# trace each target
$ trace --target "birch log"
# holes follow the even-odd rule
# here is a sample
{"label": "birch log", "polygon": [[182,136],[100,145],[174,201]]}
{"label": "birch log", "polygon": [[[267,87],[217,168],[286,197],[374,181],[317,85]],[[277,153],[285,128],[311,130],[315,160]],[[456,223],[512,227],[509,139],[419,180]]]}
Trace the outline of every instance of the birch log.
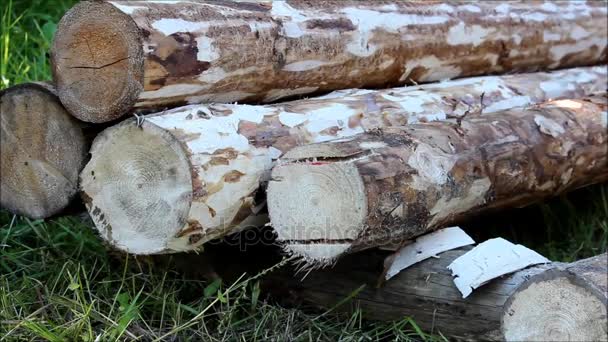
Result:
{"label": "birch log", "polygon": [[[401,320],[405,317],[410,317],[427,333],[442,334],[450,339],[520,341],[606,341],[608,337],[607,306],[607,285],[608,271],[606,254],[568,264],[554,263],[531,267],[494,280],[478,289],[465,299],[461,296],[447,267],[451,262],[466,252],[468,247],[440,253],[439,258],[431,258],[414,265],[377,287],[385,254],[378,251],[369,251],[348,256],[329,269],[312,271],[303,279],[287,271],[271,274],[264,286],[282,298],[287,297],[296,302],[312,304],[325,309],[333,307],[355,293],[351,301],[336,309],[345,312],[361,309],[364,318],[383,321]],[[366,286],[357,293],[362,284]]]}
{"label": "birch log", "polygon": [[258,188],[267,181],[272,164],[281,154],[295,146],[355,135],[374,128],[462,116],[466,112],[479,112],[483,93],[484,113],[540,102],[552,97],[577,96],[603,89],[607,81],[606,68],[596,67],[498,77],[480,77],[414,87],[398,88],[378,91],[362,90],[339,91],[323,97],[263,106],[235,105],[224,104],[187,106],[147,117],[140,129],[131,121],[109,129],[99,136],[92,147],[92,159],[81,175],[81,185],[86,204],[101,235],[117,248],[137,254],[159,253],[195,249],[205,242],[255,223],[254,218],[264,204]]}
{"label": "birch log", "polygon": [[306,1],[242,2],[220,1],[119,1],[99,2],[82,1],[64,16],[59,24],[51,52],[54,77],[63,103],[73,115],[84,121],[103,122],[118,118],[133,108],[157,108],[206,102],[272,102],[283,98],[357,87],[388,87],[413,82],[425,82],[494,73],[523,72],[597,64],[606,61],[607,32],[606,7],[602,2],[491,2],[452,4],[432,2],[376,1],[367,3],[356,1],[310,2]]}
{"label": "birch log", "polygon": [[393,244],[453,223],[487,209],[511,206],[522,206],[542,198],[608,179],[608,134],[606,93],[588,98],[551,101],[534,107],[506,110],[498,113],[472,117],[459,122],[446,121],[389,128],[331,142],[301,146],[288,151],[284,156],[284,162],[274,168],[268,187],[268,208],[272,224],[287,251],[300,255],[314,266],[330,263],[342,254],[375,246]]}
{"label": "birch log", "polygon": [[64,109],[51,86],[43,83],[26,83],[0,91],[0,125],[1,129],[0,142],[0,205],[14,213],[36,219],[49,217],[64,209],[77,192],[78,175],[84,166],[88,145],[82,130],[82,125],[78,122]]}

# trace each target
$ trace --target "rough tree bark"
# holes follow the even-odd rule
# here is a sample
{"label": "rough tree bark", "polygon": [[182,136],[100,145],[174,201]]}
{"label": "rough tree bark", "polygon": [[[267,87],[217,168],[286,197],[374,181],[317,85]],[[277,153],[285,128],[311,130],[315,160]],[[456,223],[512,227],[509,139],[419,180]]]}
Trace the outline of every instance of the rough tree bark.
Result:
{"label": "rough tree bark", "polygon": [[27,83],[0,91],[0,201],[0,205],[14,213],[36,219],[49,217],[63,210],[77,193],[78,174],[84,167],[88,144],[82,130],[82,124],[76,120],[64,109],[51,86],[43,83]]}
{"label": "rough tree bark", "polygon": [[140,128],[133,122],[127,122],[106,131],[98,137],[92,148],[92,159],[81,175],[83,196],[101,236],[120,249],[139,254],[160,253],[195,249],[203,243],[249,225],[264,203],[258,189],[267,180],[274,161],[284,152],[299,145],[349,136],[379,127],[461,116],[468,111],[479,113],[482,94],[485,113],[540,102],[552,97],[579,96],[604,87],[607,81],[605,67],[578,68],[550,73],[523,74],[499,77],[480,77],[414,87],[407,87],[377,91],[361,90],[340,91],[323,97],[264,106],[232,105],[207,105],[189,106],[149,116]]}
{"label": "rough tree bark", "polygon": [[347,88],[392,86],[413,82],[424,82],[502,72],[521,72],[597,64],[607,59],[607,33],[606,8],[602,2],[561,2],[549,3],[525,2],[462,4],[428,2],[376,1],[369,3],[354,1],[278,1],[270,2],[188,1],[172,2],[122,1],[97,2],[82,1],[67,13],[60,22],[51,51],[54,76],[61,100],[71,113],[84,121],[103,122],[118,118],[133,107],[154,108],[206,102],[271,102],[283,98]]}
{"label": "rough tree bark", "polygon": [[331,308],[356,293],[352,300],[336,309],[345,312],[361,309],[365,318],[391,321],[410,317],[427,332],[441,333],[447,337],[478,340],[535,341],[606,341],[608,336],[607,323],[607,254],[603,254],[569,264],[555,263],[534,266],[491,281],[464,299],[454,284],[453,278],[446,266],[471,248],[464,247],[442,253],[436,258],[431,258],[414,265],[377,287],[384,258],[387,254],[375,250],[349,255],[330,269],[312,271],[303,279],[283,270],[270,275],[263,284],[270,293],[300,303],[304,302],[325,308]]}
{"label": "rough tree bark", "polygon": [[521,206],[542,198],[608,179],[608,134],[606,93],[586,98],[552,101],[525,109],[514,109],[453,122],[447,121],[396,127],[329,142],[297,147],[287,152],[282,163],[274,167],[268,187],[268,207],[272,225],[288,251],[302,256],[309,262],[319,265],[330,263],[343,253],[398,242],[450,224],[487,209],[509,206]]}

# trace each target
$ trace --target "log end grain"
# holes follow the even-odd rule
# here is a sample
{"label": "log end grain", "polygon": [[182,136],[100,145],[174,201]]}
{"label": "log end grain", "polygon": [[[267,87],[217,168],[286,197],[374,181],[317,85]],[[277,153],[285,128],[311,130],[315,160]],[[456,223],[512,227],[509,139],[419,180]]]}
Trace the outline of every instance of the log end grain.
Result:
{"label": "log end grain", "polygon": [[278,240],[284,243],[286,251],[302,257],[309,262],[318,265],[324,265],[332,262],[340,255],[350,248],[352,241],[359,236],[364,227],[364,221],[367,215],[367,205],[365,199],[363,182],[355,166],[349,163],[335,163],[314,162],[310,163],[290,163],[275,167],[268,188],[268,207],[273,226],[278,235]]}
{"label": "log end grain", "polygon": [[145,120],[139,128],[135,120],[127,120],[102,132],[94,141],[91,150],[91,159],[81,173],[81,195],[100,235],[113,246],[125,252],[137,254],[153,254],[187,249],[179,243],[188,244],[188,237],[182,238],[179,233],[187,230],[189,224],[187,220],[192,198],[192,181],[187,151],[171,133]]}
{"label": "log end grain", "polygon": [[51,60],[53,75],[59,96],[63,104],[71,114],[83,121],[98,123],[110,121],[119,118],[132,108],[143,87],[144,63],[141,33],[133,19],[108,3],[95,1],[83,1],[74,6],[60,21],[51,49]]}
{"label": "log end grain", "polygon": [[79,122],[70,116],[53,92],[43,85],[28,83],[0,91],[0,118],[1,122],[0,149],[0,202],[1,206],[14,213],[36,219],[52,216],[66,207],[77,192],[78,174],[84,165],[88,146]]}
{"label": "log end grain", "polygon": [[509,341],[533,341],[537,340],[566,341],[606,341],[608,337],[607,302],[606,284],[607,270],[606,253],[598,256],[560,267],[553,268],[530,278],[514,293],[506,303],[502,323],[503,337]]}

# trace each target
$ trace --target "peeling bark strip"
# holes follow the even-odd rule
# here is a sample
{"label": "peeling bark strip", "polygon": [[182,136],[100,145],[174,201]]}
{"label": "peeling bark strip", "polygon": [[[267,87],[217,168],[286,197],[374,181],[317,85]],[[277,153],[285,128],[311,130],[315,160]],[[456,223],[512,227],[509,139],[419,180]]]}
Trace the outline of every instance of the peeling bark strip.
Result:
{"label": "peeling bark strip", "polygon": [[46,218],[59,212],[65,208],[76,194],[78,175],[84,166],[88,144],[83,134],[81,125],[63,108],[52,87],[48,84],[26,83],[0,91],[0,205],[14,213],[35,219]]}
{"label": "peeling bark strip", "polygon": [[[271,274],[263,285],[284,298],[286,292],[299,303],[303,302],[344,312],[360,309],[366,319],[390,321],[411,317],[424,331],[442,334],[450,339],[518,341],[606,341],[608,336],[606,275],[608,271],[606,253],[569,264],[553,263],[531,267],[494,280],[478,289],[466,299],[462,298],[447,267],[453,261],[468,251],[468,246],[442,253],[436,258],[427,259],[404,270],[379,288],[375,288],[385,254],[377,251],[368,251],[351,255],[339,261],[334,268],[312,271],[302,280],[288,271]],[[335,308],[336,304],[351,296],[361,285],[366,285],[350,302]]]}
{"label": "peeling bark strip", "polygon": [[607,60],[607,33],[606,8],[603,2],[482,2],[478,4],[451,4],[432,2],[378,1],[369,2],[351,1],[311,2],[307,1],[241,2],[217,1],[173,1],[169,2],[127,1],[94,2],[85,1],[76,5],[60,22],[51,52],[54,75],[62,102],[79,119],[94,122],[105,122],[120,117],[133,107],[154,108],[206,102],[272,102],[283,98],[347,88],[391,86],[414,82],[426,82],[493,73],[522,72],[596,64]]}
{"label": "peeling bark strip", "polygon": [[[330,262],[344,253],[401,241],[431,231],[490,208],[521,205],[585,185],[608,179],[608,138],[606,93],[600,96],[578,99],[552,101],[525,109],[513,109],[494,114],[471,117],[459,123],[447,121],[390,128],[336,141],[297,147],[284,154],[285,162],[274,167],[267,195],[271,221],[279,240],[286,241],[285,249],[303,257],[310,263],[322,265]],[[352,243],[334,244],[330,242],[308,244],[306,240],[353,239]]]}
{"label": "peeling bark strip", "polygon": [[[101,235],[118,248],[139,254],[159,253],[170,250],[190,250],[211,239],[222,236],[246,226],[259,213],[265,202],[256,197],[259,187],[267,181],[274,161],[285,152],[296,146],[350,136],[376,128],[462,116],[465,112],[477,113],[481,110],[480,100],[483,93],[483,113],[537,103],[555,97],[575,97],[604,89],[607,80],[605,67],[571,69],[549,73],[522,74],[498,77],[481,77],[433,84],[376,91],[355,89],[335,92],[323,97],[263,106],[221,104],[188,106],[148,116],[141,129],[132,122],[109,129],[98,137],[92,148],[92,159],[83,172],[81,185],[89,210]],[[150,189],[150,193],[143,194],[142,188]],[[164,186],[169,190],[169,201]],[[190,241],[190,235],[198,235]]]}

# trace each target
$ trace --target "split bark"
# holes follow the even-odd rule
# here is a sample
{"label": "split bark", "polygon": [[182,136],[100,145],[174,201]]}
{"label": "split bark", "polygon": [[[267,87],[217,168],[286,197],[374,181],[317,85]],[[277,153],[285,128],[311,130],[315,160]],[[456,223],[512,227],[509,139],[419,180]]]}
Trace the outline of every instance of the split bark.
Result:
{"label": "split bark", "polygon": [[14,213],[36,219],[49,217],[65,209],[77,192],[78,175],[84,166],[87,151],[89,146],[82,129],[82,124],[74,119],[63,107],[49,84],[39,83],[26,83],[0,91],[0,125],[1,129],[0,142],[0,205]]}
{"label": "split bark", "polygon": [[268,187],[268,207],[272,225],[288,251],[302,256],[310,263],[320,265],[330,263],[342,254],[371,247],[396,243],[454,223],[488,209],[510,206],[522,206],[542,198],[608,179],[608,134],[606,93],[588,98],[552,101],[525,109],[514,109],[453,122],[448,121],[389,128],[335,141],[297,147],[284,154],[284,162],[274,168]]}
{"label": "split bark", "polygon": [[268,180],[271,167],[278,157],[295,146],[349,136],[382,127],[463,116],[466,112],[477,113],[483,108],[484,113],[542,102],[552,97],[575,97],[604,89],[607,80],[605,67],[577,68],[547,73],[522,74],[498,77],[480,77],[414,87],[405,87],[378,91],[364,90],[349,90],[332,93],[324,97],[263,106],[224,104],[188,106],[148,116],[140,129],[133,120],[107,130],[96,139],[91,152],[93,158],[81,175],[81,186],[86,204],[102,236],[117,248],[136,254],[161,253],[196,249],[203,243],[259,222],[267,222],[265,217],[256,217],[264,206],[263,195],[258,189]]}
{"label": "split bark", "polygon": [[348,1],[311,3],[307,1],[241,2],[218,1],[176,2],[122,1],[82,1],[67,13],[59,24],[51,52],[53,71],[61,100],[72,114],[84,121],[105,122],[120,117],[132,108],[156,108],[206,102],[271,102],[284,98],[357,87],[386,87],[415,82],[426,82],[494,73],[523,72],[597,64],[607,60],[608,25],[606,19],[606,8],[602,2],[571,2],[539,3],[525,2],[461,4],[391,1],[367,3]]}
{"label": "split bark", "polygon": [[389,321],[411,317],[421,328],[430,333],[441,333],[447,337],[478,340],[535,341],[606,341],[608,335],[607,308],[607,254],[603,254],[569,264],[555,263],[534,266],[491,281],[463,300],[447,267],[451,262],[468,251],[470,246],[442,253],[436,258],[431,258],[414,265],[387,281],[380,287],[376,287],[385,254],[375,250],[351,255],[339,261],[334,268],[312,271],[302,280],[289,271],[271,274],[266,280],[265,287],[284,298],[289,297],[295,302],[312,304],[327,309],[353,296],[352,300],[336,309],[343,312],[361,309],[364,318]]}

